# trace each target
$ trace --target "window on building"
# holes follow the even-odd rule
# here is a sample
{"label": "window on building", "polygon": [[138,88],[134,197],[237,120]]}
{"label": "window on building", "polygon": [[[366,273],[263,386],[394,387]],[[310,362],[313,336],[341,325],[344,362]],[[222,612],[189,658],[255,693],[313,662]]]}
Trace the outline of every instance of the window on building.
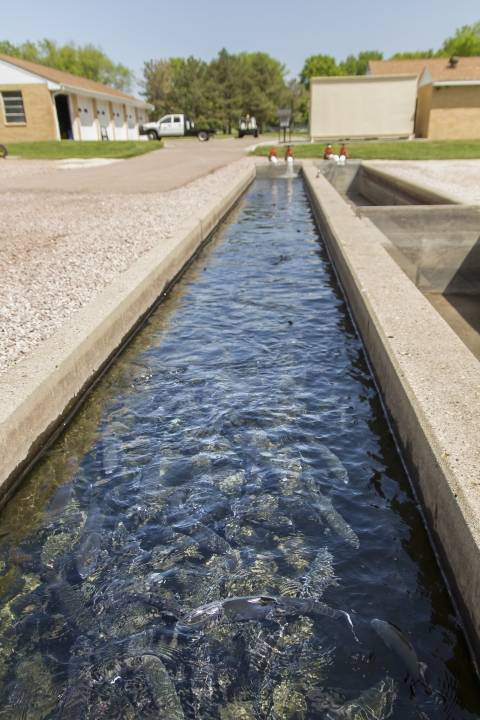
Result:
{"label": "window on building", "polygon": [[2,91],[5,119],[6,123],[25,123],[26,119],[22,95],[21,91]]}

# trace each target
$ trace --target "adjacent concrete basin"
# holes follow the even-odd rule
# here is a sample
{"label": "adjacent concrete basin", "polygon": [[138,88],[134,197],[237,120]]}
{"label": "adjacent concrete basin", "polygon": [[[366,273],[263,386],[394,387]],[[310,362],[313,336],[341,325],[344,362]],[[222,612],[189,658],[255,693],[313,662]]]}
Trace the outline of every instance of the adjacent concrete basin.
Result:
{"label": "adjacent concrete basin", "polygon": [[378,206],[458,204],[457,200],[439,192],[402,179],[385,171],[365,165],[361,160],[349,160],[347,164],[342,166],[330,161],[320,161],[315,163],[318,170],[349,203],[355,206]]}
{"label": "adjacent concrete basin", "polygon": [[464,205],[449,197],[398,178],[384,171],[363,165],[361,161],[350,161],[343,167],[331,162],[316,163],[318,169],[364,221],[371,221],[381,232],[380,238],[383,246],[408,277],[426,297],[474,355],[480,361],[480,207]]}

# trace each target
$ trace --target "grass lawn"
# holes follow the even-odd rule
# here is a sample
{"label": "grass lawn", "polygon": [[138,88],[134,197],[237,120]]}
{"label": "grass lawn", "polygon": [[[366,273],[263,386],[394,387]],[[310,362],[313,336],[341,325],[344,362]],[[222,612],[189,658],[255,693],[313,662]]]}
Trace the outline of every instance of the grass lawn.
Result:
{"label": "grass lawn", "polygon": [[163,147],[163,143],[150,141],[54,141],[11,143],[6,146],[10,155],[30,159],[44,159],[55,160],[73,158],[87,159],[92,158],[108,158],[125,159],[144,154]]}
{"label": "grass lawn", "polygon": [[[398,160],[480,159],[480,139],[478,140],[434,141],[414,142],[416,141],[394,142],[348,142],[349,158],[369,160],[379,159]],[[322,158],[326,147],[326,143],[294,145],[293,150],[295,158]],[[261,156],[268,156],[270,147],[266,146],[256,148],[251,154]],[[338,154],[341,144],[333,144],[333,151]],[[282,144],[278,149],[279,157],[283,157],[284,147]]]}

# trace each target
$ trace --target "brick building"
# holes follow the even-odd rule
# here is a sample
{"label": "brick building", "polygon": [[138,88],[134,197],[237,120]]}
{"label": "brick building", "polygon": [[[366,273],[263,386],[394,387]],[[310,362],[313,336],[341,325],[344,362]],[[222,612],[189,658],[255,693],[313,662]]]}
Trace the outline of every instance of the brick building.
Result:
{"label": "brick building", "polygon": [[432,140],[480,138],[480,57],[461,57],[449,59],[441,58],[389,61],[370,61],[367,74],[375,76],[388,75],[400,75],[406,73],[416,73],[418,77],[418,84],[415,121],[415,136],[419,138],[427,138]]}
{"label": "brick building", "polygon": [[84,140],[97,140],[101,139],[118,140],[139,139],[139,126],[147,121],[147,113],[152,106],[143,101],[98,82],[21,59],[0,54],[0,141],[6,143],[63,139]]}

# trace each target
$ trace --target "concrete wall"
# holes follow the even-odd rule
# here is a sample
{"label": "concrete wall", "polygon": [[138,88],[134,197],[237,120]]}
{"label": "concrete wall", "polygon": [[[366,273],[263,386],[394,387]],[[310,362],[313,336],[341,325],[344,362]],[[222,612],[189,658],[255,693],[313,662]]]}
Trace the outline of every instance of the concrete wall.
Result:
{"label": "concrete wall", "polygon": [[345,165],[341,166],[331,161],[317,161],[315,165],[341,195],[350,196],[361,195],[376,206],[435,205],[442,205],[459,204],[456,199],[432,189],[407,181],[377,167],[373,167],[359,160],[351,160]]}
{"label": "concrete wall", "polygon": [[438,552],[465,622],[468,636],[478,658],[480,654],[480,485],[478,474],[480,463],[478,420],[480,413],[480,363],[383,248],[384,235],[366,218],[361,220],[330,184],[314,167],[304,165],[304,175],[314,211],[325,238],[371,362],[409,471],[426,512],[427,521]]}
{"label": "concrete wall", "polygon": [[311,78],[310,123],[310,134],[313,140],[342,138],[409,137],[413,132],[417,85],[417,75],[401,75],[397,76],[374,76],[328,77]]}
{"label": "concrete wall", "polygon": [[427,207],[418,205],[406,207],[365,207],[356,209],[359,217],[368,217],[390,242],[382,243],[392,257],[417,287],[424,293],[463,294],[480,295],[480,214],[476,208],[460,205]]}
{"label": "concrete wall", "polygon": [[430,119],[428,131],[428,136],[430,140],[453,139],[469,139],[480,138],[480,84],[470,86],[448,86],[434,87],[432,92],[431,101]]}
{"label": "concrete wall", "polygon": [[41,83],[31,83],[23,85],[0,85],[0,91],[21,91],[25,111],[26,123],[18,124],[9,124],[5,122],[3,102],[0,97],[0,139],[5,144],[17,142],[36,141],[57,140],[57,127],[52,98],[45,82]]}

